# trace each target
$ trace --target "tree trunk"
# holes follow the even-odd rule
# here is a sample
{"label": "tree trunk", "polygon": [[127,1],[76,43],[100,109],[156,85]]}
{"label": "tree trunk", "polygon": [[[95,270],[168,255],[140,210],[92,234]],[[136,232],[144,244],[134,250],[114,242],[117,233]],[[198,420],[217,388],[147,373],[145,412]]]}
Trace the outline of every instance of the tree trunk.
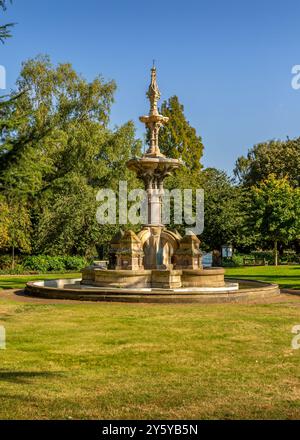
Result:
{"label": "tree trunk", "polygon": [[275,266],[278,266],[278,243],[276,239],[274,242],[274,258]]}
{"label": "tree trunk", "polygon": [[15,248],[13,244],[12,249],[12,270],[14,270],[15,266]]}

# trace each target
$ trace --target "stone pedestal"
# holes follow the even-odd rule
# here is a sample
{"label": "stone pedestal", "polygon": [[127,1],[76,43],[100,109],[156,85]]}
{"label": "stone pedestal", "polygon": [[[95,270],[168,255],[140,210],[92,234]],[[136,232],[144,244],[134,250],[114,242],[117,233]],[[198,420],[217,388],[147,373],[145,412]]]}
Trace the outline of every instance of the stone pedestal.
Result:
{"label": "stone pedestal", "polygon": [[82,271],[82,279],[81,284],[94,286],[114,288],[144,288],[151,287],[151,271],[145,270],[107,270],[91,268],[87,268]]}
{"label": "stone pedestal", "polygon": [[108,261],[109,259],[108,268],[109,269],[115,269],[117,264],[117,253],[120,249],[120,244],[122,237],[123,239],[124,234],[123,230],[120,229],[116,235],[113,238],[110,243]]}
{"label": "stone pedestal", "polygon": [[182,283],[182,287],[221,287],[225,286],[224,276],[225,272],[224,268],[207,268],[203,269],[183,269],[181,279]]}
{"label": "stone pedestal", "polygon": [[116,253],[117,261],[116,270],[140,270],[144,269],[143,264],[143,258],[144,254],[142,248],[141,241],[133,231],[130,230],[125,232],[120,242],[119,248]]}
{"label": "stone pedestal", "polygon": [[177,288],[181,287],[181,271],[175,270],[152,270],[152,276],[151,283],[152,287],[157,288]]}
{"label": "stone pedestal", "polygon": [[174,262],[175,269],[189,269],[193,270],[202,269],[200,245],[200,241],[195,234],[190,234],[185,236],[181,239],[179,243],[179,247],[176,251],[173,258]]}
{"label": "stone pedestal", "polygon": [[[82,284],[106,288],[126,288],[134,290],[134,295],[138,295],[141,288],[168,289],[175,289],[183,287],[218,287],[224,286],[224,269],[203,269],[201,260],[200,241],[193,233],[182,238],[176,231],[172,232],[165,229],[162,219],[162,213],[163,181],[182,165],[182,161],[178,159],[167,158],[160,151],[158,143],[159,128],[168,122],[168,117],[159,114],[157,104],[160,94],[156,80],[156,70],[154,66],[151,70],[151,82],[147,94],[150,101],[150,110],[149,114],[140,118],[146,125],[150,133],[150,144],[146,153],[140,158],[135,157],[127,162],[127,167],[136,173],[137,178],[143,181],[147,196],[147,214],[144,227],[137,235],[132,231],[122,232],[116,235],[111,242],[109,254],[109,269],[91,266],[82,271]],[[151,292],[157,295],[157,291]],[[190,289],[186,289],[187,294]]]}

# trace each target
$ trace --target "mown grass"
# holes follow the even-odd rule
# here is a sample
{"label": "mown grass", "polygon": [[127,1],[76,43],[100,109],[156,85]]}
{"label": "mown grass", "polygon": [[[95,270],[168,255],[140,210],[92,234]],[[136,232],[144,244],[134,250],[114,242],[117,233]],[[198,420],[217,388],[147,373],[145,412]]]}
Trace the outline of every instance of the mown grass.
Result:
{"label": "mown grass", "polygon": [[[246,267],[226,268],[226,277],[254,280],[260,280],[278,284],[283,288],[300,289],[300,265],[295,266],[264,266]],[[28,281],[36,279],[75,278],[81,278],[81,273],[69,273],[57,273],[33,275],[0,275],[0,289],[8,289],[12,288],[17,289],[22,289]]]}
{"label": "mown grass", "polygon": [[[0,293],[0,325],[5,325],[7,336],[7,350],[0,350],[0,419],[49,419],[133,418],[192,419],[245,418],[249,419],[274,418],[296,419],[300,417],[300,350],[291,349],[292,327],[300,322],[300,302],[293,298],[287,301],[270,304],[182,305],[104,304],[20,304],[2,298]],[[276,282],[285,287],[299,287],[299,266],[283,267],[252,267],[227,269],[227,276]],[[36,279],[80,276],[71,273],[29,276],[0,276],[1,288],[22,288],[27,280]]]}
{"label": "mown grass", "polygon": [[0,275],[0,289],[23,289],[28,281],[48,279],[65,278],[80,278],[82,274],[78,273],[72,273],[68,272],[66,273],[52,273],[33,275]]}
{"label": "mown grass", "polygon": [[291,350],[292,327],[300,322],[300,303],[294,298],[289,301],[265,305],[167,305],[99,303],[95,304],[47,305],[23,304],[0,300],[0,324],[5,326],[7,334],[7,350],[0,350],[0,418],[5,419],[73,419],[112,418],[161,419],[276,418],[296,419],[300,417],[300,350]]}
{"label": "mown grass", "polygon": [[240,278],[244,279],[265,281],[278,284],[282,288],[296,289],[300,289],[300,266],[298,265],[296,266],[262,266],[248,267],[226,268],[226,277]]}

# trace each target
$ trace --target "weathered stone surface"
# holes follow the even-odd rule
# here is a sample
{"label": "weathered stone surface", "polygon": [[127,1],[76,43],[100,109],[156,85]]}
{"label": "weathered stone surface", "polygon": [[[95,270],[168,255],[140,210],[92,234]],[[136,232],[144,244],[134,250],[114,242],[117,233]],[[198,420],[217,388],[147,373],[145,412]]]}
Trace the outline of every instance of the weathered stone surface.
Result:
{"label": "weathered stone surface", "polygon": [[116,270],[130,270],[134,271],[143,269],[143,257],[144,255],[141,242],[138,236],[132,231],[128,229],[124,234],[120,241],[119,248],[116,253],[117,261]]}
{"label": "weathered stone surface", "polygon": [[117,252],[120,248],[120,242],[124,235],[124,230],[120,229],[111,240],[109,250],[109,260],[108,269],[115,269],[117,264]]}
{"label": "weathered stone surface", "polygon": [[221,287],[225,285],[224,277],[225,271],[223,268],[207,268],[203,269],[192,269],[194,270],[186,269],[182,269],[182,274],[181,279],[182,283],[182,287]]}
{"label": "weathered stone surface", "polygon": [[179,247],[176,251],[174,255],[174,267],[177,269],[202,269],[201,258],[201,252],[199,247],[200,245],[200,241],[195,234],[188,234],[181,239],[179,243]]}
{"label": "weathered stone surface", "polygon": [[28,295],[39,297],[58,299],[70,299],[88,301],[136,302],[151,303],[221,303],[251,301],[251,300],[260,301],[266,301],[270,298],[280,295],[280,291],[278,285],[255,281],[233,280],[241,284],[246,283],[247,288],[230,293],[225,291],[216,293],[200,293],[192,289],[182,294],[173,290],[163,289],[153,289],[150,292],[136,291],[136,289],[124,289],[98,288],[94,291],[90,288],[69,289],[59,288],[44,287],[35,282],[28,282],[25,290]]}
{"label": "weathered stone surface", "polygon": [[151,287],[151,270],[108,270],[94,269],[92,277],[89,271],[87,274],[85,269],[82,273],[82,279],[81,284],[85,284],[93,286],[106,287],[126,288],[135,287]]}
{"label": "weathered stone surface", "polygon": [[152,270],[151,286],[155,288],[177,288],[181,287],[181,271],[175,270],[160,270],[154,269],[156,270]]}

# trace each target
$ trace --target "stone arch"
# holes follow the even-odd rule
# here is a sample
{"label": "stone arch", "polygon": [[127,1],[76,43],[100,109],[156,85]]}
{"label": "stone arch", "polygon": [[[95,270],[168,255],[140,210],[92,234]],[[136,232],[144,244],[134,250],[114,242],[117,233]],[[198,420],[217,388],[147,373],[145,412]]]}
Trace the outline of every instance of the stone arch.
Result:
{"label": "stone arch", "polygon": [[[169,268],[172,262],[172,257],[178,248],[181,237],[179,233],[163,229],[160,234],[159,245],[158,253],[161,248],[162,252],[162,265]],[[153,247],[149,244],[149,240],[152,234],[151,227],[145,227],[137,234],[141,241],[144,254],[144,268],[153,268],[150,262],[153,261]]]}

